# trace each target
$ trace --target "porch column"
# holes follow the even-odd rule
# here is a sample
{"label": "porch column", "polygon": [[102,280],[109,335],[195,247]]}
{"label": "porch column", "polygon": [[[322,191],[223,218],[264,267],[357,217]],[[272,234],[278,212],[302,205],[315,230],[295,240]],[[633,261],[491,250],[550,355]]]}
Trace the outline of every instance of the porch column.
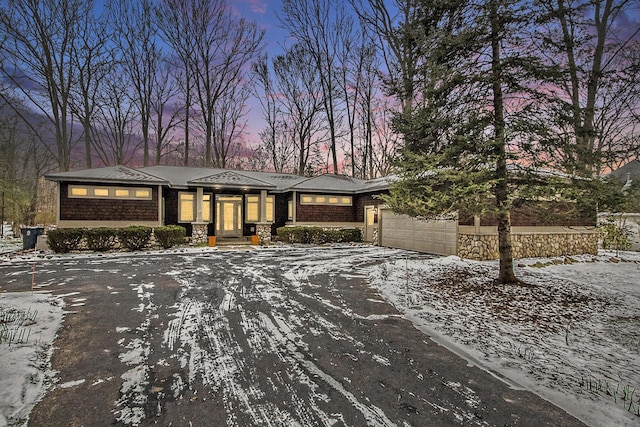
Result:
{"label": "porch column", "polygon": [[203,223],[202,207],[203,205],[203,190],[202,186],[197,188],[196,203],[196,223]]}
{"label": "porch column", "polygon": [[259,222],[261,223],[265,223],[267,218],[266,211],[266,205],[267,191],[265,190],[261,190],[260,196],[259,217]]}
{"label": "porch column", "polygon": [[56,224],[59,228],[61,217],[61,183],[62,182],[58,181],[56,187]]}
{"label": "porch column", "polygon": [[293,196],[292,194],[293,199],[292,210],[292,221],[294,225],[296,224],[297,220],[297,191],[293,191]]}
{"label": "porch column", "polygon": [[158,193],[158,225],[160,226],[164,226],[165,224],[164,209],[164,199],[163,195],[162,186],[158,185],[157,189]]}
{"label": "porch column", "polygon": [[203,188],[198,186],[195,201],[195,222],[192,223],[192,243],[195,245],[202,245],[207,243],[207,223],[203,221]]}

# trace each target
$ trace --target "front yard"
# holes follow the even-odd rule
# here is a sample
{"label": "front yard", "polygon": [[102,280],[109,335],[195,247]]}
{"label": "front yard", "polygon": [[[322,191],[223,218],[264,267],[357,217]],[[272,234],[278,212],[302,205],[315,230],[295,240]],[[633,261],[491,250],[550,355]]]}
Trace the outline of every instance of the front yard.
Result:
{"label": "front yard", "polygon": [[[253,250],[187,249],[132,254],[44,256],[0,259],[0,310],[28,309],[47,300],[54,304],[31,322],[28,343],[0,344],[0,424],[19,425],[29,417],[33,425],[58,421],[70,425],[113,422],[129,425],[165,424],[288,425],[421,425],[428,420],[439,425],[578,424],[535,395],[521,390],[526,387],[590,425],[638,425],[640,345],[640,254],[630,253],[518,262],[517,273],[529,285],[499,288],[492,283],[498,269],[494,262],[472,262],[453,257],[442,258],[376,247],[343,245],[331,247],[263,248]],[[25,377],[8,383],[7,368]],[[62,322],[51,352],[51,330]]]}

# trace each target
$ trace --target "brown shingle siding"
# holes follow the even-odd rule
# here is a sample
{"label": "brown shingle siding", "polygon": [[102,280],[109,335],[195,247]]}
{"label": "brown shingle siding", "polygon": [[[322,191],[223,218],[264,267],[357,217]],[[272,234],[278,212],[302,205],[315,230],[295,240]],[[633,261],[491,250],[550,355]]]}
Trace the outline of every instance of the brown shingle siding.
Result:
{"label": "brown shingle siding", "polygon": [[[68,183],[60,183],[60,219],[74,221],[158,221],[158,190],[156,186],[152,187],[152,200],[146,200],[96,199],[88,198],[68,198]],[[127,187],[125,184],[121,187]]]}

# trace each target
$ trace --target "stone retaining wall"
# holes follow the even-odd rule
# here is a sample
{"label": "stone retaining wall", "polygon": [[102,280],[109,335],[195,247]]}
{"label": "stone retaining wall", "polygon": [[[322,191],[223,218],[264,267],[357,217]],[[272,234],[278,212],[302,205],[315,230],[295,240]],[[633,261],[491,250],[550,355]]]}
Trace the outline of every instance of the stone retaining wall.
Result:
{"label": "stone retaining wall", "polygon": [[[597,254],[598,246],[598,231],[593,229],[581,229],[577,230],[569,230],[565,232],[512,232],[513,259],[535,257],[549,257],[566,255]],[[486,234],[458,234],[458,257],[479,260],[499,259],[498,244],[498,237],[497,232]]]}

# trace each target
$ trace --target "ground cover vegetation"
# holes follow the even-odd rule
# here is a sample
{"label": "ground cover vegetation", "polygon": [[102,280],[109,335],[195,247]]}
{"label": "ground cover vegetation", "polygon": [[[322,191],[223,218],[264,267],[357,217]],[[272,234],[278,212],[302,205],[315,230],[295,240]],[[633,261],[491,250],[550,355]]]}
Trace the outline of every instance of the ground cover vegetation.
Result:
{"label": "ground cover vegetation", "polygon": [[122,248],[132,251],[142,250],[149,246],[153,237],[155,245],[165,249],[185,243],[186,239],[186,231],[184,227],[173,225],[152,228],[145,226],[131,226],[123,228],[117,228],[103,227],[90,229],[76,228],[63,228],[51,230],[47,233],[47,242],[50,248],[57,253],[65,253],[85,249],[100,252]]}
{"label": "ground cover vegetation", "polygon": [[307,226],[288,226],[286,227],[281,227],[277,229],[277,236],[279,240],[288,243],[318,244],[335,243],[358,242],[362,240],[361,230],[356,228],[340,228],[336,229]]}

